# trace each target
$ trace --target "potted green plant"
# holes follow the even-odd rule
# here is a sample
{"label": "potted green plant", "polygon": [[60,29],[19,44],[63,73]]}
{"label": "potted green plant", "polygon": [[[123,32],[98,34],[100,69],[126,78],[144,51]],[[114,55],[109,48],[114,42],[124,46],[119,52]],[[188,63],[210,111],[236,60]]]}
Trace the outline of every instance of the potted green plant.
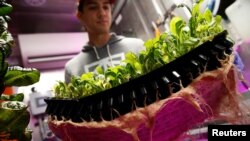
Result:
{"label": "potted green plant", "polygon": [[[188,7],[191,17],[188,23],[180,17],[173,17],[170,23],[170,32],[165,32],[159,37],[145,41],[145,49],[138,56],[131,52],[126,54],[126,58],[122,64],[114,67],[109,68],[105,71],[98,67],[96,69],[96,73],[91,72],[83,74],[80,78],[73,77],[68,85],[60,80],[54,87],[55,99],[76,99],[90,96],[118,86],[142,76],[147,75],[153,71],[165,66],[168,65],[172,67],[172,72],[175,68],[183,72],[182,68],[192,60],[192,55],[199,55],[191,52],[201,52],[210,57],[210,63],[206,64],[203,62],[203,66],[197,64],[197,67],[203,67],[206,65],[206,70],[216,69],[220,65],[217,59],[222,59],[226,55],[223,53],[231,54],[233,43],[227,36],[227,31],[223,29],[221,15],[213,16],[212,12],[208,9],[202,13],[200,10],[200,6],[203,0],[197,1],[192,9]],[[183,62],[183,66],[177,65],[170,65],[174,62],[178,64]],[[221,44],[221,48],[214,44]],[[198,59],[196,63],[202,63]],[[181,5],[178,7],[183,7],[187,5]],[[194,64],[195,66],[195,62],[190,62]],[[193,64],[189,64],[190,67]]]}
{"label": "potted green plant", "polygon": [[[48,104],[47,113],[58,116],[58,117],[62,116],[66,118],[72,119],[72,115],[78,117],[78,120],[81,120],[81,116],[86,115],[92,112],[98,110],[97,105],[95,110],[92,104],[96,105],[101,104],[106,104],[102,107],[108,107],[108,99],[112,101],[112,97],[116,97],[121,90],[125,94],[127,89],[131,90],[136,87],[144,87],[144,85],[150,85],[145,82],[152,81],[158,81],[165,75],[171,75],[172,78],[167,78],[173,83],[172,91],[176,92],[180,89],[180,85],[187,86],[193,79],[199,75],[198,72],[213,70],[220,67],[220,59],[225,59],[226,55],[231,55],[233,43],[227,36],[227,32],[223,28],[221,23],[222,19],[220,15],[214,16],[208,8],[203,14],[200,10],[200,6],[203,0],[198,0],[192,8],[187,7],[191,15],[189,22],[188,24],[180,17],[173,17],[170,23],[170,32],[164,33],[159,37],[146,41],[144,45],[146,49],[139,54],[138,56],[131,52],[126,54],[126,57],[123,64],[109,68],[105,71],[98,67],[96,69],[96,73],[91,72],[83,74],[80,78],[72,77],[71,82],[68,84],[60,81],[55,85],[54,90],[55,97],[45,100]],[[83,110],[86,113],[73,112],[73,109],[70,105],[80,106],[73,102],[68,105],[66,104],[69,99],[77,103],[81,102],[86,104]],[[118,111],[124,114],[132,110],[130,108],[125,112]],[[58,102],[63,104],[54,105],[54,103]],[[143,101],[138,105],[143,106]],[[178,84],[181,78],[182,84]],[[60,111],[61,107],[65,112]],[[187,6],[185,5],[180,5],[179,7]],[[99,112],[96,112],[97,115],[99,116]],[[117,105],[116,109],[120,109]],[[89,108],[93,110],[90,112]],[[98,120],[102,120],[99,117]],[[155,98],[152,102],[156,100]]]}
{"label": "potted green plant", "polygon": [[10,95],[6,95],[2,92],[4,92],[5,88],[13,86],[25,86],[33,84],[39,81],[40,73],[37,69],[33,68],[23,68],[19,66],[12,66],[8,62],[8,57],[10,57],[12,49],[15,45],[15,42],[11,34],[8,30],[8,23],[7,23],[10,19],[9,15],[13,9],[12,5],[8,3],[4,0],[0,0],[0,140],[3,141],[13,140],[24,141],[31,141],[31,130],[27,128],[30,119],[30,115],[27,110],[28,106],[22,102],[24,98],[24,94],[22,93],[14,94]]}
{"label": "potted green plant", "polygon": [[[198,0],[190,10],[191,18],[187,24],[181,17],[174,17],[170,23],[170,32],[164,33],[159,37],[145,41],[145,49],[138,56],[133,53],[127,53],[124,62],[117,66],[103,70],[99,67],[95,68],[97,73],[91,72],[83,74],[81,77],[72,77],[71,82],[67,84],[60,80],[55,86],[53,90],[56,97],[45,99],[48,105],[46,111],[49,116],[49,127],[58,137],[64,140],[83,140],[94,141],[98,140],[107,141],[126,141],[173,140],[193,125],[212,117],[213,112],[216,114],[221,111],[220,107],[224,97],[235,93],[235,87],[233,87],[233,75],[229,69],[224,70],[223,60],[231,68],[231,57],[233,42],[227,37],[227,33],[223,28],[221,23],[222,19],[219,15],[214,16],[208,8],[203,14],[200,10],[200,6],[203,0]],[[228,73],[231,77],[232,81],[232,86],[228,86],[229,81],[225,82]],[[206,87],[207,84],[211,85],[211,89]],[[210,75],[209,71],[213,71]]]}

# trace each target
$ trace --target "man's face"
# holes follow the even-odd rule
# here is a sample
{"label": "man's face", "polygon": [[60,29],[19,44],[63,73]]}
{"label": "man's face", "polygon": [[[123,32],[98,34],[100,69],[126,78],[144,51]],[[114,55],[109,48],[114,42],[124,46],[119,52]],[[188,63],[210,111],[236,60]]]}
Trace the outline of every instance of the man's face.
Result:
{"label": "man's face", "polygon": [[109,33],[111,24],[112,17],[111,14],[111,5],[109,1],[110,0],[86,0],[84,4],[83,11],[79,13],[78,17],[81,21],[88,32],[96,34],[105,33]]}

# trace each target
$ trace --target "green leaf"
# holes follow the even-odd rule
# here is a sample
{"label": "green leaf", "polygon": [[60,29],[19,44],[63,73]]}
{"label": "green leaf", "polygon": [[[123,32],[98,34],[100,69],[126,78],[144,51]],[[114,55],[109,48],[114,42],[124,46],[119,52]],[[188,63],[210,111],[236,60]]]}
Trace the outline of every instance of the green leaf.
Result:
{"label": "green leaf", "polygon": [[22,93],[17,93],[19,94],[5,95],[3,94],[0,98],[0,100],[9,101],[18,101],[22,102],[24,99],[24,94]]}
{"label": "green leaf", "polygon": [[14,101],[6,101],[1,103],[0,104],[0,132],[5,132],[3,131],[12,132],[10,131],[20,130],[20,128],[23,132],[27,126],[28,125],[30,116],[28,111],[27,110],[27,105],[22,102]]}
{"label": "green leaf", "polygon": [[142,69],[141,64],[139,61],[139,58],[136,56],[137,55],[131,52],[128,52],[125,57],[126,59],[124,61],[126,64],[127,71],[130,75],[131,73],[131,77],[136,77],[134,76],[142,73]]}
{"label": "green leaf", "polygon": [[40,72],[37,69],[33,68],[24,68],[17,66],[11,66],[13,67],[8,67],[8,70],[4,78],[4,82],[6,86],[27,86],[35,83],[39,81],[40,76]]}
{"label": "green leaf", "polygon": [[185,26],[185,22],[182,18],[178,17],[174,17],[170,22],[170,30],[173,35],[178,36],[179,36],[181,29]]}
{"label": "green leaf", "polygon": [[2,33],[6,31],[7,31],[8,27],[8,23],[7,22],[3,16],[0,16],[0,33]]}
{"label": "green leaf", "polygon": [[5,56],[6,58],[9,57],[12,51],[12,47],[14,47],[15,43],[15,42],[10,32],[6,31],[5,31],[1,34],[0,41],[1,46],[4,50]]}
{"label": "green leaf", "polygon": [[12,5],[9,4],[4,2],[1,2],[0,5],[0,16],[4,16],[10,14],[11,13],[13,9]]}
{"label": "green leaf", "polygon": [[82,74],[81,79],[82,80],[91,80],[93,78],[94,74],[93,72],[87,72],[89,73]]}
{"label": "green leaf", "polygon": [[4,63],[0,63],[0,78],[3,78],[7,72],[8,68],[8,63],[6,62],[2,62]]}
{"label": "green leaf", "polygon": [[203,15],[207,22],[211,22],[213,18],[213,16],[212,12],[208,9],[206,9]]}
{"label": "green leaf", "polygon": [[101,66],[97,66],[95,70],[98,72],[96,73],[103,74],[104,74],[104,71],[102,67]]}

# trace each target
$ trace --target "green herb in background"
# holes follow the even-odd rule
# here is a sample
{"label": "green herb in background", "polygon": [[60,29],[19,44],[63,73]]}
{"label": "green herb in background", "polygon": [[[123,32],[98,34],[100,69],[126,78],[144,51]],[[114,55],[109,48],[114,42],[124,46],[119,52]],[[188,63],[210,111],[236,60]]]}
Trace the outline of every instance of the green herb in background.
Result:
{"label": "green herb in background", "polygon": [[0,0],[0,140],[8,140],[29,141],[32,139],[31,132],[27,127],[29,123],[30,119],[30,115],[27,110],[28,106],[22,102],[24,98],[24,94],[22,93],[18,94],[6,95],[3,93],[6,87],[17,86],[27,86],[38,82],[40,77],[40,73],[37,69],[33,68],[24,68],[17,66],[12,66],[8,63],[7,58],[12,54],[12,49],[15,45],[14,39],[13,39],[11,34],[8,30],[8,22],[11,18],[7,15],[10,14],[13,8],[10,4],[6,3],[5,0]]}

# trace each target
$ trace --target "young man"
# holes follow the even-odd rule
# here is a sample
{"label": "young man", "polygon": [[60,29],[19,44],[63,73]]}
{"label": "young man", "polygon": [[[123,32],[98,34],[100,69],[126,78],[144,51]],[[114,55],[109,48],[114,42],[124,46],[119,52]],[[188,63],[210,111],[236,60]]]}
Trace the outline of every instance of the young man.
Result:
{"label": "young man", "polygon": [[114,4],[114,0],[79,0],[77,15],[77,17],[85,28],[87,32],[89,39],[88,43],[83,47],[82,51],[76,56],[66,63],[65,68],[65,82],[69,83],[72,76],[80,76],[84,73],[94,71],[97,66],[102,66],[104,70],[115,65],[119,64],[121,60],[125,59],[125,54],[130,51],[135,53],[139,53],[143,48],[144,50],[143,44],[144,44],[143,40],[134,38],[126,38],[122,36],[119,36],[113,33],[110,33],[110,29],[112,22],[112,14],[111,16],[112,5]]}

